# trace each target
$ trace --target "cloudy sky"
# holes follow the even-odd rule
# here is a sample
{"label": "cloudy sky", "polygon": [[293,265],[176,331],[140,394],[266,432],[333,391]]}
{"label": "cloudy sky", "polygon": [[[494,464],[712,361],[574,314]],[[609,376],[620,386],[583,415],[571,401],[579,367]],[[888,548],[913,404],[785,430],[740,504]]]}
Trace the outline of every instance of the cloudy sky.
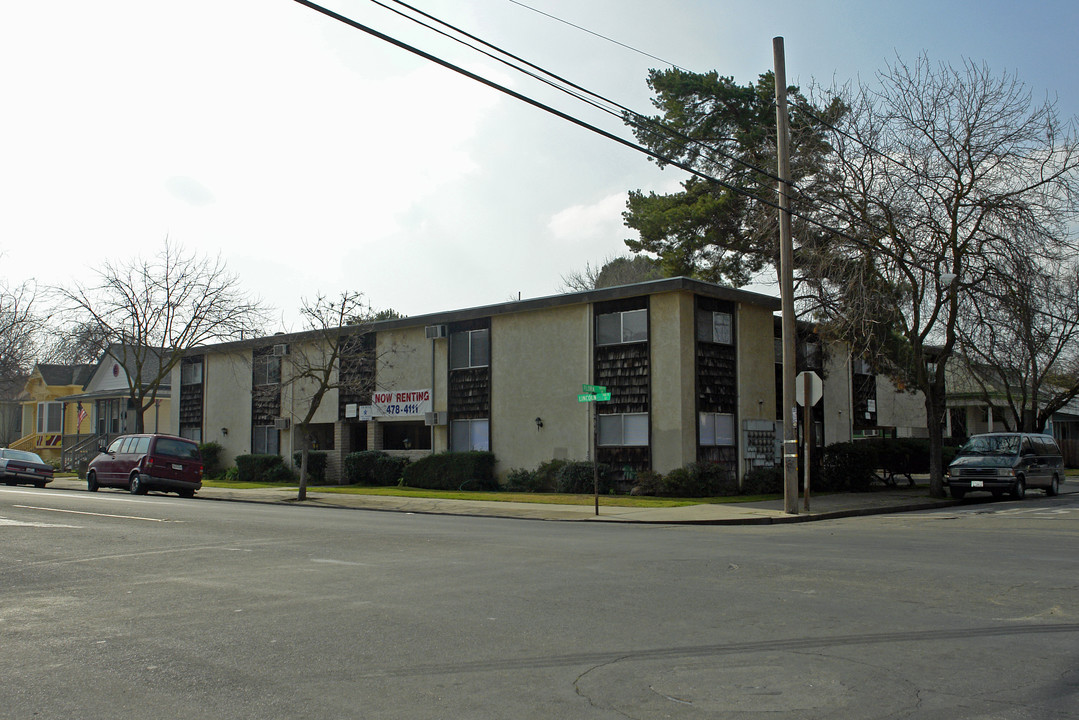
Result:
{"label": "cloudy sky", "polygon": [[[0,280],[10,286],[32,279],[41,285],[89,281],[102,262],[158,253],[166,237],[192,251],[221,257],[246,289],[274,308],[281,329],[294,330],[301,298],[361,290],[374,306],[413,315],[557,293],[565,274],[624,252],[622,214],[627,189],[672,191],[685,176],[678,170],[659,171],[637,153],[287,0],[56,0],[2,4],[0,8],[0,62],[3,92],[0,132]],[[1079,19],[1079,3],[945,0],[881,3],[855,0],[754,3],[702,0],[411,0],[410,4],[622,104],[649,113],[647,70],[670,63],[698,71],[716,70],[746,84],[772,67],[772,37],[785,37],[788,80],[799,85],[866,80],[895,56],[955,62],[967,57],[1016,74],[1039,96],[1056,96],[1065,117],[1079,114],[1079,89],[1072,46]],[[368,0],[325,0],[326,7],[628,138],[620,123],[402,19]]]}

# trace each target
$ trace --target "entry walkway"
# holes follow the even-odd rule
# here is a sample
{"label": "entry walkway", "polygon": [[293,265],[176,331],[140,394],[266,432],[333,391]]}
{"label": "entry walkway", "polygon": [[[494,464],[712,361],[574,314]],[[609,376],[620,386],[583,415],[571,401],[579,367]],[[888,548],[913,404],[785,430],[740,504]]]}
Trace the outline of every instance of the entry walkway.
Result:
{"label": "entry walkway", "polygon": [[[748,525],[789,523],[939,508],[958,504],[954,500],[930,498],[926,484],[920,484],[914,487],[876,488],[864,493],[837,493],[811,497],[810,512],[804,510],[801,497],[798,503],[798,515],[784,512],[782,500],[744,503],[700,504],[669,508],[633,508],[606,506],[601,503],[598,517],[593,505],[561,505],[557,504],[434,499],[313,491],[309,490],[307,500],[298,502],[295,489],[229,489],[205,487],[198,492],[195,499],[343,508],[379,511],[563,521],[668,524]],[[85,491],[85,482],[74,478],[57,478],[48,487],[62,490]],[[1061,490],[1066,493],[1079,492],[1079,484],[1072,478]],[[121,492],[116,490],[101,490],[100,492]]]}

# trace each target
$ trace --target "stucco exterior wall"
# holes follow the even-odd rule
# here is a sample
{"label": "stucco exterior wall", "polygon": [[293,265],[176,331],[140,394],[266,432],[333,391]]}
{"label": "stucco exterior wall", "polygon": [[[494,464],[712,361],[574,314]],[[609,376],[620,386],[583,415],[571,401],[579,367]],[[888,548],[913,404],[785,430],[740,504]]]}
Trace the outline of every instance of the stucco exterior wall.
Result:
{"label": "stucco exterior wall", "polygon": [[651,380],[651,435],[652,469],[665,474],[695,461],[697,457],[697,445],[695,391],[694,296],[689,293],[665,293],[652,296],[650,300]]}
{"label": "stucco exterior wall", "polygon": [[845,345],[833,344],[828,346],[825,356],[822,392],[822,401],[824,405],[824,446],[842,442],[852,441],[851,394],[851,369],[849,353]]}
{"label": "stucco exterior wall", "polygon": [[[223,446],[222,462],[225,467],[233,464],[236,456],[251,453],[252,401],[251,393],[252,379],[252,355],[249,349],[227,353],[205,353],[204,358],[204,417],[203,438],[205,442],[216,442]],[[179,427],[179,403],[175,403],[176,408],[173,415],[175,426]],[[173,374],[174,387],[179,387],[179,374]]]}
{"label": "stucco exterior wall", "polygon": [[[498,461],[497,470],[500,476],[515,467],[534,469],[543,462],[553,459],[584,460],[588,455],[591,442],[590,405],[576,401],[582,385],[591,382],[590,355],[590,312],[586,304],[525,313],[492,317],[491,340],[492,449]],[[537,427],[536,418],[542,419],[543,427]]]}
{"label": "stucco exterior wall", "polygon": [[[284,356],[281,369],[282,393],[282,416],[290,419],[293,426],[306,416],[319,383],[313,379],[299,377],[306,371],[319,368],[325,364],[327,349],[313,343],[292,343],[288,355]],[[313,423],[332,423],[338,420],[338,392],[336,388],[331,388],[325,393],[311,421]],[[335,369],[328,380],[331,384],[337,381]],[[297,440],[296,449],[300,447]]]}
{"label": "stucco exterior wall", "polygon": [[773,314],[770,309],[740,303],[738,307],[737,322],[739,420],[774,420],[776,416],[775,379],[775,347]]}
{"label": "stucco exterior wall", "polygon": [[895,427],[897,436],[927,438],[928,434],[924,396],[921,392],[908,392],[899,390],[891,379],[885,376],[877,375],[877,412],[878,424],[883,427]]}

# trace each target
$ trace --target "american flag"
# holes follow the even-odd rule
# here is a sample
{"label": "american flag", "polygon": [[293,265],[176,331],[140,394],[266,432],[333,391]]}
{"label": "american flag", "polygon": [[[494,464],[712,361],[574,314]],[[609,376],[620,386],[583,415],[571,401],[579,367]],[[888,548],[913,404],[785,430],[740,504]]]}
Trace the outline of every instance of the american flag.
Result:
{"label": "american flag", "polygon": [[77,408],[77,432],[81,432],[81,426],[82,422],[86,419],[87,413],[80,403]]}

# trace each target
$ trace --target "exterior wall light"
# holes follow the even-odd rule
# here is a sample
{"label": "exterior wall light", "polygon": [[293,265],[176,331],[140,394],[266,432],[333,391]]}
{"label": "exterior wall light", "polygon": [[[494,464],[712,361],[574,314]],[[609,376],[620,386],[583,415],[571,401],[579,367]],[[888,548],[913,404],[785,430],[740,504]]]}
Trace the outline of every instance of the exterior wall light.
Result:
{"label": "exterior wall light", "polygon": [[542,418],[538,417],[534,419],[537,427],[537,429],[539,429],[543,427],[543,422]]}

